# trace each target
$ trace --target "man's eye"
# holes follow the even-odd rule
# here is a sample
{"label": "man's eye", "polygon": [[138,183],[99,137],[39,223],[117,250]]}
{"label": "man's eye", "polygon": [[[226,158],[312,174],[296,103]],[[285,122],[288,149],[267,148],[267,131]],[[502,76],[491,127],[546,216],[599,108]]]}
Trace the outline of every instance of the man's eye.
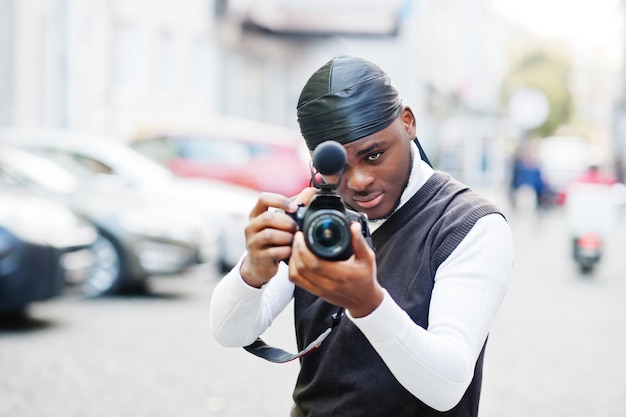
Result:
{"label": "man's eye", "polygon": [[377,152],[379,153],[375,153],[368,155],[367,159],[369,160],[367,161],[374,161],[378,159],[381,156],[382,152]]}

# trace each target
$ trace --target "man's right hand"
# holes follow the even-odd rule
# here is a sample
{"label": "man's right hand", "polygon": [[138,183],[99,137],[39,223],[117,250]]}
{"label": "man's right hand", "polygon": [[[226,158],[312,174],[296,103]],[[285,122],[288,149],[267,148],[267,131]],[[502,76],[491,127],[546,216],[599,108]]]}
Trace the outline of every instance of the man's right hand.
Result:
{"label": "man's right hand", "polygon": [[[291,199],[278,194],[265,192],[260,194],[257,203],[250,213],[250,220],[245,230],[247,253],[240,268],[240,274],[248,285],[259,288],[271,279],[277,272],[279,262],[291,256],[293,237],[297,229],[296,222],[283,212],[296,213],[299,204],[307,205],[316,193],[316,188],[306,188],[296,197]],[[270,210],[272,207],[280,211]]]}

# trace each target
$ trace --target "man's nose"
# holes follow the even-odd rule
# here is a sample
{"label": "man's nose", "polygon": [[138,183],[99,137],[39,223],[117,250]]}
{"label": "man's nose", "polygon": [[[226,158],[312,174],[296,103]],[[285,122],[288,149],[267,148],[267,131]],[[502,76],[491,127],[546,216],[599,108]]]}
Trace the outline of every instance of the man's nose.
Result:
{"label": "man's nose", "polygon": [[343,173],[346,178],[346,183],[347,187],[353,190],[358,192],[366,190],[369,185],[373,182],[373,176],[366,170],[350,169],[346,172]]}

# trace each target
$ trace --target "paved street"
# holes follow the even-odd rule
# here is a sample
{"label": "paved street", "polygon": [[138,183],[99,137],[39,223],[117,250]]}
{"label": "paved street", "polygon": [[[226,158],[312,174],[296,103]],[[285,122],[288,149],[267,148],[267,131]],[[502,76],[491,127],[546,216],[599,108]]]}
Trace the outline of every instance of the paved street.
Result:
{"label": "paved street", "polygon": [[614,417],[626,415],[626,283],[626,229],[624,221],[607,243],[605,255],[594,275],[589,277],[580,275],[570,257],[570,243],[564,239],[563,214],[557,211],[538,218],[528,214],[509,217],[515,234],[516,254],[514,275],[507,297],[493,328],[486,354],[482,417],[521,416]]}
{"label": "paved street", "polygon": [[[122,417],[266,416],[286,415],[290,404],[289,397],[297,365],[273,366],[252,356],[240,349],[225,349],[217,345],[208,333],[208,309],[210,294],[216,282],[215,278],[208,280],[203,277],[205,272],[200,269],[193,274],[175,279],[161,278],[152,280],[153,294],[149,296],[124,297],[92,300],[68,297],[52,302],[33,305],[30,311],[30,320],[20,323],[5,323],[0,333],[0,417]],[[290,324],[281,319],[279,326],[288,335]]]}
{"label": "paved street", "polygon": [[[69,295],[54,301],[32,305],[28,321],[0,322],[0,417],[151,417],[242,416],[271,417],[288,415],[291,391],[297,370],[297,363],[278,365],[267,363],[239,349],[220,348],[208,334],[208,307],[210,295],[217,279],[201,268],[185,276],[153,279],[152,295],[88,300]],[[626,261],[624,253],[626,228],[622,225],[608,245],[605,258],[593,277],[581,277],[569,257],[569,246],[563,231],[562,217],[556,211],[538,218],[528,208],[508,215],[515,234],[516,255],[514,276],[507,297],[495,324],[487,348],[481,417],[520,416],[623,417],[626,413]],[[285,314],[265,337],[267,341],[294,350],[290,314]]]}

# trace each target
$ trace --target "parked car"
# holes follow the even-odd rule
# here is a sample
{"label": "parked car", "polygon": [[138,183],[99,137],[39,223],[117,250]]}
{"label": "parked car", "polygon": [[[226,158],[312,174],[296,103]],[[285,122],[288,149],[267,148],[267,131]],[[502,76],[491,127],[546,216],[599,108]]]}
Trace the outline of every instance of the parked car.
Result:
{"label": "parked car", "polygon": [[0,169],[0,314],[5,315],[23,312],[29,304],[48,300],[63,294],[67,282],[80,282],[87,279],[93,260],[91,248],[97,237],[96,229],[87,221],[73,212],[65,205],[53,200],[37,196],[6,175]]}
{"label": "parked car", "polygon": [[67,204],[91,222],[98,229],[98,237],[93,246],[94,265],[82,288],[86,296],[97,296],[145,288],[149,276],[181,273],[200,262],[217,262],[219,230],[211,227],[197,212],[172,202],[157,201],[147,196],[143,196],[109,181],[82,181],[73,173],[49,159],[10,146],[1,146],[0,151],[0,170],[45,196],[56,198]]}
{"label": "parked car", "polygon": [[258,191],[220,181],[198,178],[183,178],[174,176],[170,171],[120,141],[105,135],[75,131],[44,129],[0,129],[0,141],[11,143],[54,159],[66,168],[77,164],[99,177],[110,177],[135,193],[142,194],[148,193],[163,201],[175,201],[201,211],[209,222],[217,223],[220,227],[219,236],[220,242],[219,261],[222,271],[232,268],[245,250],[244,228],[248,221],[248,216],[258,197]]}
{"label": "parked car", "polygon": [[130,145],[143,154],[165,166],[178,176],[208,178],[220,180],[262,191],[276,192],[288,196],[294,196],[310,183],[309,154],[299,132],[288,128],[236,119],[218,119],[198,128],[182,127],[154,126],[142,129],[132,140]]}

